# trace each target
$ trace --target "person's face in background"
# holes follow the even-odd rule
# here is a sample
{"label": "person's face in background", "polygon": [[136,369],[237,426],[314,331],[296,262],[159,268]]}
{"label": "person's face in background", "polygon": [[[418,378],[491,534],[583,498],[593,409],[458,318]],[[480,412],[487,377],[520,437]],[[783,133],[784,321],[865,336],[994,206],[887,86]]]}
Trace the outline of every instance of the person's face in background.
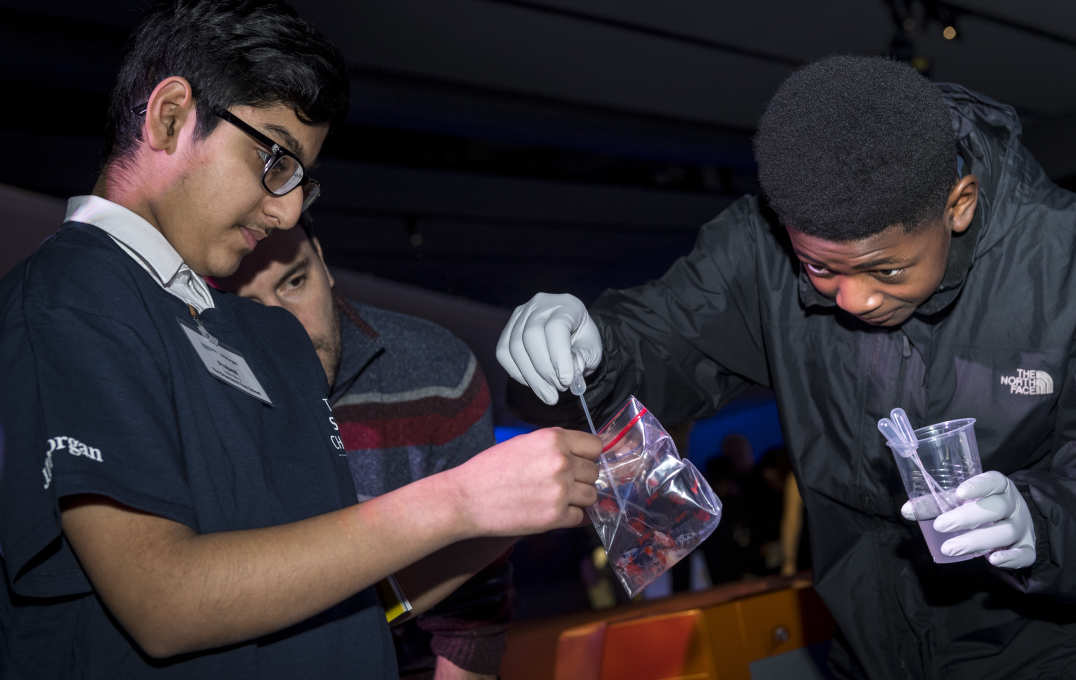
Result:
{"label": "person's face in background", "polygon": [[334,281],[324,261],[320,245],[315,238],[308,238],[301,227],[284,231],[276,231],[258,244],[257,248],[243,259],[234,275],[216,281],[222,288],[265,305],[281,307],[292,313],[302,324],[312,342],[330,385],[334,383],[341,356],[341,333],[339,319],[333,300],[332,289]]}

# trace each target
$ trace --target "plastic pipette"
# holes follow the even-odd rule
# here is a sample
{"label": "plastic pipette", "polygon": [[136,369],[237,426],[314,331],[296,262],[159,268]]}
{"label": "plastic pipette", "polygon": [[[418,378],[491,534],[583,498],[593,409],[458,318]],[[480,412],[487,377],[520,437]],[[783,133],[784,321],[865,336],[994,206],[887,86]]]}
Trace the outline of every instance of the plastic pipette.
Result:
{"label": "plastic pipette", "polygon": [[902,408],[897,407],[891,410],[890,417],[891,421],[897,428],[901,432],[903,440],[907,443],[917,448],[917,439],[914,430],[906,413]]}
{"label": "plastic pipette", "polygon": [[[599,464],[604,475],[604,484],[606,489],[611,490],[617,501],[618,513],[611,535],[616,535],[622,522],[626,516],[628,504],[623,497],[605,455],[601,455],[598,460]],[[575,358],[573,354],[573,361],[575,370],[569,388],[570,393],[578,396],[589,427],[592,434],[597,435],[584,394],[586,386],[579,363],[574,363]],[[600,475],[597,485],[601,489],[603,482]]]}
{"label": "plastic pipette", "polygon": [[586,385],[582,375],[582,371],[576,368],[572,381],[569,388],[571,393],[578,396],[590,430],[593,434],[597,434],[584,396]]}
{"label": "plastic pipette", "polygon": [[911,459],[922,476],[924,483],[937,506],[939,512],[945,512],[957,506],[949,501],[945,491],[927,471],[923,465],[917,453],[918,442],[904,409],[896,408],[891,411],[891,418],[883,418],[878,421],[878,429],[886,438],[892,448],[902,457]]}

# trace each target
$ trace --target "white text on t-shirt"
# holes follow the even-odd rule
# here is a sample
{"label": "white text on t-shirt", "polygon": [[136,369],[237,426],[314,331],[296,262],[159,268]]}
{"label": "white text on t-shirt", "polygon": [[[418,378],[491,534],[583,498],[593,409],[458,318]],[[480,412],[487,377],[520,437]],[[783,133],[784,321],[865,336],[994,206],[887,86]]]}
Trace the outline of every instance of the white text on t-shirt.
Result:
{"label": "white text on t-shirt", "polygon": [[51,485],[53,468],[52,453],[66,449],[71,455],[85,457],[98,462],[103,462],[100,449],[85,444],[79,440],[68,436],[56,436],[48,439],[48,448],[45,455],[45,462],[42,470],[45,481],[43,488],[47,489]]}

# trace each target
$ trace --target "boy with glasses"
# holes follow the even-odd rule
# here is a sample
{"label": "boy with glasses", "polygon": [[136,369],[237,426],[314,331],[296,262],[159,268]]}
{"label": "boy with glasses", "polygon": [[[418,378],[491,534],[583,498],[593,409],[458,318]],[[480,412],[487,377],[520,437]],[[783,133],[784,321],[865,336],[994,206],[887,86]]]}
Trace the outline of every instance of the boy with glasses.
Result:
{"label": "boy with glasses", "polygon": [[6,440],[0,480],[0,564],[7,584],[0,596],[0,672],[6,677],[396,677],[396,667],[385,615],[369,586],[421,559],[453,569],[414,569],[403,586],[416,610],[427,608],[505,550],[512,536],[580,523],[584,507],[595,501],[597,438],[581,433],[550,429],[488,449],[460,466],[357,505],[324,374],[302,328],[290,314],[208,289],[203,277],[225,277],[273,230],[291,228],[317,191],[305,173],[347,105],[346,69],[335,49],[284,4],[230,0],[186,0],[157,9],[137,29],[111,101],[108,159],[92,194],[70,200],[66,225],[0,283],[0,371],[6,382],[0,409]]}

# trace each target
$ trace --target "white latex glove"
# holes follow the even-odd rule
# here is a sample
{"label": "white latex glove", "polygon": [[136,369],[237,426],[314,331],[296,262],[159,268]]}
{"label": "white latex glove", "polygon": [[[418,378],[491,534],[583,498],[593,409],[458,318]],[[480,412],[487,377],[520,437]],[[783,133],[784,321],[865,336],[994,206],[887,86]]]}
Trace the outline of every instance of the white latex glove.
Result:
{"label": "white latex glove", "polygon": [[577,366],[585,375],[592,372],[601,361],[602,353],[600,333],[580,300],[572,295],[538,293],[528,302],[516,308],[501,334],[497,346],[496,355],[499,362],[513,379],[530,387],[543,402],[552,405],[558,401],[559,392],[568,389]]}
{"label": "white latex glove", "polygon": [[[1027,567],[1035,563],[1036,553],[1033,523],[1026,501],[1009,478],[998,471],[988,471],[966,480],[956,488],[956,496],[966,503],[935,518],[934,528],[941,532],[968,531],[962,535],[946,540],[941,546],[941,552],[949,557],[987,550],[991,551],[987,558],[994,566],[1012,569]],[[907,519],[917,519],[910,500],[902,506],[901,513]]]}

